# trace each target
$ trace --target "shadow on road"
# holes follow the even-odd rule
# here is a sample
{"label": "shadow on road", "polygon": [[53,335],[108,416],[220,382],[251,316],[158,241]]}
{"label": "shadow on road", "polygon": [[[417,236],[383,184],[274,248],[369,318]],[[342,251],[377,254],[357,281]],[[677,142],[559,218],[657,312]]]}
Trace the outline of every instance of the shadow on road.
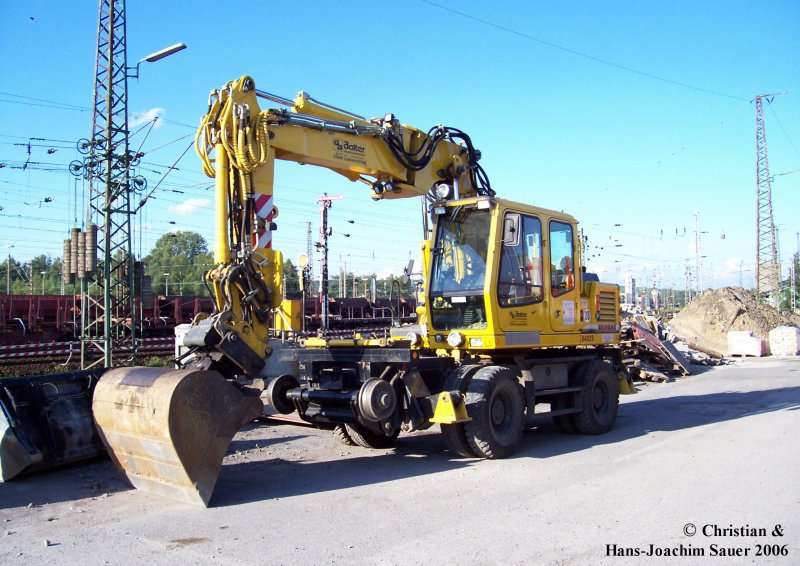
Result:
{"label": "shadow on road", "polygon": [[130,488],[126,481],[117,474],[109,458],[102,458],[77,465],[18,477],[6,483],[0,483],[0,510],[19,507],[39,507],[44,505],[62,502],[101,498]]}
{"label": "shadow on road", "polygon": [[[460,458],[449,452],[439,434],[413,434],[398,439],[396,447],[390,450],[351,449],[349,456],[337,457],[334,446],[327,461],[303,460],[302,455],[282,457],[250,455],[245,462],[225,461],[210,505],[217,507],[343,489],[445,472],[476,465],[492,465],[481,460]],[[564,435],[546,417],[532,420],[533,427],[525,433],[523,443],[515,458],[545,459],[585,450],[598,445],[622,442],[658,431],[678,431],[780,410],[797,410],[800,406],[800,386],[743,392],[729,392],[635,400],[622,404],[615,429],[602,436]],[[22,478],[0,485],[0,509],[101,497],[130,488],[107,460]],[[229,454],[293,443],[300,447],[305,438],[318,432],[235,439],[229,449]],[[294,425],[272,424],[269,427],[285,427]],[[250,425],[252,431],[261,425]]]}
{"label": "shadow on road", "polygon": [[[5,483],[0,483],[0,510],[10,508],[30,506],[34,507],[61,502],[97,499],[107,497],[116,493],[133,489],[123,475],[116,470],[109,458],[99,458],[82,464],[22,476]],[[267,448],[275,444],[298,441],[307,437],[304,433],[290,436],[261,438],[255,439],[235,439],[228,448],[227,453],[244,452],[258,448]],[[260,425],[246,425],[245,429],[255,429]]]}
{"label": "shadow on road", "polygon": [[800,406],[800,387],[785,387],[783,388],[742,392],[737,391],[636,400],[621,405],[614,429],[608,433],[600,436],[566,435],[559,432],[549,419],[543,418],[535,422],[538,426],[526,432],[526,440],[518,457],[546,458],[582,450],[598,445],[621,442],[659,431],[678,431],[780,410],[797,410]]}
{"label": "shadow on road", "polygon": [[[348,488],[438,473],[469,466],[483,464],[482,460],[459,458],[447,451],[440,435],[401,436],[394,450],[371,451],[362,456],[326,461],[275,462],[272,466],[264,462],[246,462],[224,466],[212,502],[212,506],[226,506],[273,498],[280,498]],[[544,459],[588,449],[598,445],[622,442],[658,431],[677,431],[784,409],[793,410],[800,408],[800,386],[744,392],[726,392],[703,395],[669,397],[629,402],[621,405],[617,424],[611,432],[600,436],[566,435],[558,431],[547,416],[531,422],[535,425],[525,433],[523,444],[515,458]]]}
{"label": "shadow on road", "polygon": [[223,466],[211,504],[216,507],[240,504],[267,499],[281,498],[349,488],[438,473],[473,465],[481,460],[459,458],[445,449],[444,443],[439,434],[420,434],[398,438],[395,448],[387,450],[371,450],[360,448],[351,448],[351,454],[365,454],[336,459],[336,447],[331,450],[327,461],[282,460],[241,462]]}

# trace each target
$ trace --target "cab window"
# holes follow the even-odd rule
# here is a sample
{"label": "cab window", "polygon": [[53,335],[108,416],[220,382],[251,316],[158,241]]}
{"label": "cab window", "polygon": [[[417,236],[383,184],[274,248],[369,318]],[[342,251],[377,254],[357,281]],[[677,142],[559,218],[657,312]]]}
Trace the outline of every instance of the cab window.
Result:
{"label": "cab window", "polygon": [[500,306],[516,306],[530,304],[541,301],[543,297],[542,246],[541,221],[535,217],[513,212],[507,212],[504,219],[504,233],[501,249],[500,270],[498,280],[498,299]]}
{"label": "cab window", "polygon": [[552,220],[550,224],[550,250],[551,272],[551,288],[552,296],[556,297],[573,290],[575,284],[573,238],[572,226],[568,223]]}

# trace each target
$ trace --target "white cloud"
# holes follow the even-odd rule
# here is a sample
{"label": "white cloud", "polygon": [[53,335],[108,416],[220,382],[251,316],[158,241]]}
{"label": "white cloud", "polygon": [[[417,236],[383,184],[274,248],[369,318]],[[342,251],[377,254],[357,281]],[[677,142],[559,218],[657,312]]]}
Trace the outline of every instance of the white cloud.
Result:
{"label": "white cloud", "polygon": [[727,259],[720,265],[713,265],[711,275],[716,286],[731,285],[738,285],[740,277],[744,285],[748,279],[752,280],[752,268],[741,258],[735,257]]}
{"label": "white cloud", "polygon": [[136,113],[131,115],[129,121],[129,129],[133,129],[141,125],[151,122],[155,119],[154,128],[160,128],[164,121],[157,120],[166,114],[166,109],[157,107],[149,109],[142,113]]}
{"label": "white cloud", "polygon": [[202,198],[190,198],[180,204],[171,206],[168,207],[168,211],[181,215],[187,215],[196,213],[209,208],[211,200]]}

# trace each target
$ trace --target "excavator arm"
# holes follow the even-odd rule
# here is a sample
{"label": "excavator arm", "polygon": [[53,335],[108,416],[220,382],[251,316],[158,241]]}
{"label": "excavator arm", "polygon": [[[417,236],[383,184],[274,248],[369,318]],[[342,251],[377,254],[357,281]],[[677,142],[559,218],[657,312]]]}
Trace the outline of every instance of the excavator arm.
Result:
{"label": "excavator arm", "polygon": [[[183,344],[196,349],[193,366],[202,369],[217,369],[226,377],[239,372],[253,379],[258,376],[270,351],[269,338],[271,314],[282,301],[282,256],[271,244],[277,211],[273,197],[275,159],[327,168],[351,180],[368,184],[373,199],[421,197],[439,198],[445,192],[466,197],[492,192],[478,163],[479,156],[466,133],[439,125],[426,133],[401,123],[391,114],[372,120],[320,103],[302,92],[292,101],[258,91],[252,78],[245,76],[211,93],[209,109],[198,130],[195,146],[206,174],[215,179],[215,267],[205,276],[215,299],[217,313],[190,329]],[[261,110],[258,99],[281,103],[285,108]]]}
{"label": "excavator arm", "polygon": [[[92,411],[101,436],[115,461],[136,487],[185,501],[208,504],[226,447],[240,426],[262,414],[263,407],[258,397],[265,383],[259,378],[270,353],[270,323],[282,300],[282,255],[272,247],[278,212],[273,199],[275,160],[284,160],[327,168],[351,180],[366,183],[374,199],[422,197],[432,201],[494,194],[478,161],[480,155],[465,132],[440,125],[425,132],[402,124],[391,114],[371,120],[319,102],[302,92],[293,101],[258,91],[252,78],[245,76],[211,93],[208,110],[198,129],[195,144],[206,174],[215,179],[215,221],[214,266],[204,278],[216,304],[213,315],[194,321],[183,341],[191,350],[177,371],[122,367],[106,374],[96,387]],[[279,104],[280,108],[260,109],[260,99]]]}

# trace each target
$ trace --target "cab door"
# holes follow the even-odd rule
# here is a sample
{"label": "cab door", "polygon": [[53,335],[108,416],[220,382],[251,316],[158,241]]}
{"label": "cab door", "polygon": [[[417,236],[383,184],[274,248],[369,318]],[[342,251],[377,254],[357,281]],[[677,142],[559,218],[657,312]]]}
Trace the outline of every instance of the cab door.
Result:
{"label": "cab door", "polygon": [[551,328],[555,332],[576,332],[579,314],[578,293],[576,286],[574,238],[574,230],[572,224],[559,220],[551,219],[548,224],[549,231],[548,246],[550,265],[549,287],[547,301]]}
{"label": "cab door", "polygon": [[539,343],[540,333],[547,329],[547,313],[544,306],[546,283],[544,279],[542,224],[539,216],[506,210],[503,217],[503,237],[501,243],[497,277],[496,299],[498,304],[497,315],[500,329],[504,332],[507,345],[534,345]]}

